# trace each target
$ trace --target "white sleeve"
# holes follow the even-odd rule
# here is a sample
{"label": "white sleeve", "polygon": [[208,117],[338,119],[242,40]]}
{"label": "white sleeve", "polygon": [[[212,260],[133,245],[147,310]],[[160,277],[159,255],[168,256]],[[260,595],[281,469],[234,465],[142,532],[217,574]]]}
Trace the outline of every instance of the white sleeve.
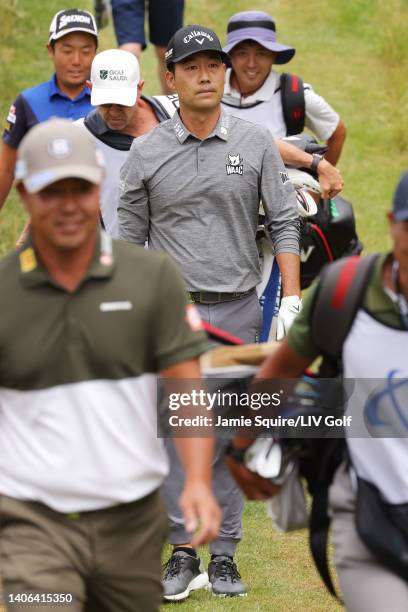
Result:
{"label": "white sleeve", "polygon": [[340,120],[339,116],[329,104],[322,97],[315,93],[310,85],[305,82],[305,125],[322,141],[327,141],[333,133],[337,126]]}

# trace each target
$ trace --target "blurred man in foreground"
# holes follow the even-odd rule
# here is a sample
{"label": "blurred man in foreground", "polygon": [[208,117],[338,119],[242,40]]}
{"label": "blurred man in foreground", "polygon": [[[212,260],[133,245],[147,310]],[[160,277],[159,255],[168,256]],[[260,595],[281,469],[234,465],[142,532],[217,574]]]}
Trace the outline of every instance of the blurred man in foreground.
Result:
{"label": "blurred man in foreground", "polygon": [[[58,597],[62,592],[73,610],[107,610],[112,611],[157,610],[161,602],[160,557],[167,530],[167,520],[158,491],[168,471],[166,453],[157,435],[156,394],[157,373],[168,379],[200,378],[197,357],[206,349],[206,339],[195,317],[193,326],[182,280],[168,256],[111,240],[104,232],[99,232],[99,188],[104,168],[86,131],[66,120],[51,120],[33,128],[20,145],[17,166],[17,189],[32,221],[27,243],[0,262],[1,297],[0,348],[0,407],[1,577],[7,603],[17,603],[16,593],[34,593],[40,610],[49,610],[48,594]],[[216,537],[220,513],[211,492],[212,439],[176,439],[175,443],[186,471],[186,481],[180,502],[190,533],[202,524],[195,538],[197,545]]]}

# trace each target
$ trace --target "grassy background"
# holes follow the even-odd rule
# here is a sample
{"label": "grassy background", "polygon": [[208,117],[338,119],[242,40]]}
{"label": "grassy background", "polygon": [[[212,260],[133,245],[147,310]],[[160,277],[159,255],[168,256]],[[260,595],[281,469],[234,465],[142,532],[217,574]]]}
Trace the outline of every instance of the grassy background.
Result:
{"label": "grassy background", "polygon": [[[386,248],[389,244],[384,213],[389,207],[396,181],[401,172],[408,167],[408,89],[406,85],[408,70],[408,40],[406,34],[408,19],[408,2],[404,0],[329,0],[289,0],[257,0],[256,4],[243,0],[187,0],[185,23],[202,23],[215,29],[224,43],[227,18],[236,11],[250,9],[267,10],[277,19],[279,40],[297,47],[297,54],[287,68],[303,77],[337,109],[348,129],[348,135],[340,165],[345,181],[344,196],[354,203],[360,236],[369,251]],[[244,517],[245,537],[237,555],[240,570],[250,589],[248,599],[238,600],[218,600],[203,592],[194,593],[185,603],[178,604],[178,610],[258,610],[326,612],[339,609],[322,586],[309,557],[305,533],[297,533],[283,536],[272,531],[264,507],[258,504],[247,504]],[[49,0],[45,4],[34,0],[0,0],[0,115],[4,117],[10,104],[20,90],[49,78],[50,64],[45,49],[49,21],[57,10],[79,4],[85,8],[92,8],[91,0],[73,3],[68,0]],[[24,223],[24,214],[16,197],[12,193],[0,215],[0,255],[11,249]],[[151,94],[159,92],[154,55],[149,47],[142,57],[142,73],[147,82],[145,91]],[[100,48],[105,49],[116,45],[113,33],[110,27],[102,31]],[[208,562],[208,556],[204,550],[203,559]]]}
{"label": "grassy background", "polygon": [[[348,129],[348,136],[340,164],[345,180],[344,196],[354,203],[359,230],[367,250],[383,249],[389,244],[384,213],[388,207],[397,178],[408,165],[408,89],[405,84],[408,71],[408,42],[406,34],[408,15],[408,0],[356,0],[345,2],[341,0],[293,0],[286,2],[275,0],[257,0],[256,4],[247,0],[187,0],[185,23],[201,23],[213,27],[224,42],[227,19],[233,12],[255,8],[271,12],[277,20],[279,40],[297,47],[297,54],[288,67],[309,82],[338,110]],[[20,90],[48,78],[51,67],[44,48],[49,23],[55,11],[70,5],[69,0],[49,0],[46,4],[31,0],[0,0],[0,115],[4,116],[10,104]],[[0,254],[8,252],[24,223],[24,213],[13,194],[8,199],[5,210],[0,215]],[[158,85],[154,55],[149,47],[143,55],[142,67],[147,93],[158,93]],[[106,49],[116,43],[110,26],[102,32],[100,49]],[[83,0],[82,7],[93,8],[92,0]]]}

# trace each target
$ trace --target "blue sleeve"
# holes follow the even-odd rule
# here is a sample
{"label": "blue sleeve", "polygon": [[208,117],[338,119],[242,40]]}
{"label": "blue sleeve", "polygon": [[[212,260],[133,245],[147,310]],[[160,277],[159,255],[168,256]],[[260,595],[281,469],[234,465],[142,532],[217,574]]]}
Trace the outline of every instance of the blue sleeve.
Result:
{"label": "blue sleeve", "polygon": [[15,101],[11,106],[9,110],[3,135],[3,141],[12,148],[17,149],[22,139],[29,129],[35,125],[38,121],[30,106],[22,94],[19,94]]}

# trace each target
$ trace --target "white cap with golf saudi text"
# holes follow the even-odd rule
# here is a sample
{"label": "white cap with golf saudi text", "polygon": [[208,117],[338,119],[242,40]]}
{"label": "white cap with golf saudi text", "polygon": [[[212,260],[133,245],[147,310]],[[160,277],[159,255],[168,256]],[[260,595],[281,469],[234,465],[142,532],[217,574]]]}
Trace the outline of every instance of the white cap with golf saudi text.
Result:
{"label": "white cap with golf saudi text", "polygon": [[104,175],[104,164],[102,154],[95,146],[86,129],[70,120],[58,118],[54,118],[37,124],[25,135],[18,149],[15,176],[16,180],[22,182],[28,193],[36,193],[48,186],[60,180],[67,178],[80,178],[99,185]]}
{"label": "white cap with golf saudi text", "polygon": [[135,104],[137,97],[137,89],[140,79],[140,70],[137,58],[131,53],[126,51],[115,49],[110,49],[97,54],[93,61],[91,69],[91,80],[92,84],[91,101],[92,105],[97,106],[104,104],[117,104],[130,107]]}

